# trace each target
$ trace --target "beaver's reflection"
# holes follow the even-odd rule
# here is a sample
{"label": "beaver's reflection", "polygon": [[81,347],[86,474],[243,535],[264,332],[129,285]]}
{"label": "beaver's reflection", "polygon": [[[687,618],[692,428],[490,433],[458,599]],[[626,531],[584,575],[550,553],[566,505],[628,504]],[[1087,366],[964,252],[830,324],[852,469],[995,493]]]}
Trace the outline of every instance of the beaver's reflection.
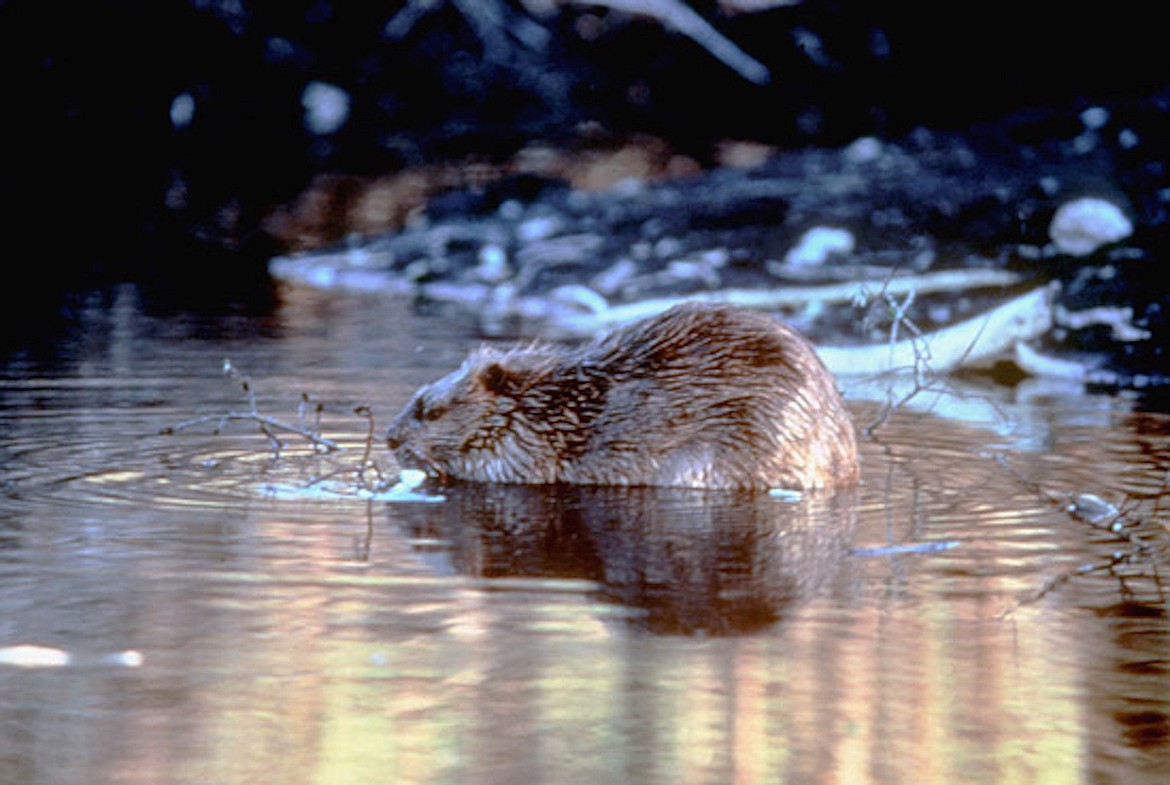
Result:
{"label": "beaver's reflection", "polygon": [[445,487],[446,503],[411,507],[406,518],[411,536],[444,543],[454,570],[479,577],[533,577],[584,578],[597,582],[605,598],[644,611],[637,618],[656,632],[728,634],[751,631],[775,622],[794,604],[825,588],[839,573],[851,538],[856,511],[856,492],[849,489],[788,502],[761,495],[654,488],[475,485]]}

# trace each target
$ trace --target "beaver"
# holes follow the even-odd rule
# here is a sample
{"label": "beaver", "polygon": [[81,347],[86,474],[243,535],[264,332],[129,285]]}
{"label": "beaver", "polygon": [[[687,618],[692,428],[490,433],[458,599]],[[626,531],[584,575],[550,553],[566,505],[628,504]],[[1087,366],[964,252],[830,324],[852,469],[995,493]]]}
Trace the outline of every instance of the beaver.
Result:
{"label": "beaver", "polygon": [[855,482],[859,474],[854,430],[832,376],[804,337],[769,315],[730,305],[686,303],[574,349],[540,342],[503,351],[486,347],[473,351],[458,370],[420,389],[388,428],[387,444],[403,467],[422,468],[443,479],[498,483],[657,486],[750,490],[774,488],[809,489]]}

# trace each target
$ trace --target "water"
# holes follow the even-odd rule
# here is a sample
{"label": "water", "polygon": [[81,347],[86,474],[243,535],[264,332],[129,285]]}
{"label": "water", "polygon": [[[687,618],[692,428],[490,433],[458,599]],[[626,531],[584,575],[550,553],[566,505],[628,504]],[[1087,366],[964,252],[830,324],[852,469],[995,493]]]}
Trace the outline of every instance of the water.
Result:
{"label": "water", "polygon": [[[1170,634],[1165,576],[1170,419],[1122,399],[1022,387],[921,400],[954,416],[900,410],[862,444],[864,483],[858,492],[795,500],[671,491],[450,488],[442,501],[388,502],[357,492],[369,420],[353,413],[363,403],[383,425],[417,385],[454,366],[474,340],[467,326],[445,314],[419,315],[383,301],[287,294],[271,312],[200,317],[153,309],[130,287],[78,302],[71,322],[49,342],[14,353],[0,382],[0,783],[991,783],[1166,782],[1170,776]],[[288,433],[278,451],[248,419],[161,432],[194,418],[251,411],[246,380],[258,412],[318,431],[346,449],[326,454]],[[1096,508],[1087,497],[1070,513],[1076,494],[1093,494],[1125,511],[1118,533],[1086,520]],[[850,407],[862,424],[876,420],[877,406],[851,394]],[[371,457],[393,471],[378,443]]]}

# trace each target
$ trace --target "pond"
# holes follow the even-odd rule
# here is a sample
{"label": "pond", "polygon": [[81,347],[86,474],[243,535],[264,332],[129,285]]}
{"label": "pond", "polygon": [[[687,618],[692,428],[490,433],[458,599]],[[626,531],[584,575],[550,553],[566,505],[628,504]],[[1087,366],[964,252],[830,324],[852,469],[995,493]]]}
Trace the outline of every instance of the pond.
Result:
{"label": "pond", "polygon": [[[417,386],[454,367],[477,339],[460,319],[374,298],[285,292],[269,311],[201,316],[155,308],[128,285],[81,299],[49,346],[15,352],[4,364],[0,392],[0,783],[900,783],[1163,783],[1170,779],[1170,608],[1166,585],[1170,418],[1128,397],[1053,390],[1029,381],[1012,388],[955,386],[897,411],[861,440],[863,483],[857,491],[794,499],[666,491],[453,487],[390,499],[362,493],[357,482],[371,423],[380,431]],[[335,440],[344,450],[326,453],[283,431],[279,448],[248,418],[218,421],[227,412],[261,413]],[[878,421],[880,404],[846,379],[850,409],[861,425]],[[392,475],[393,463],[376,436],[369,457]]]}

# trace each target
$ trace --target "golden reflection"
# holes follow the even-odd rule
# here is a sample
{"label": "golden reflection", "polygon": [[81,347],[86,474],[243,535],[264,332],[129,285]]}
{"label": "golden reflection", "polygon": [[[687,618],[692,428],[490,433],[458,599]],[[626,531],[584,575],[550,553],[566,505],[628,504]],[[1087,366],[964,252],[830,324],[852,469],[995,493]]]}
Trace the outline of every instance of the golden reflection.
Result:
{"label": "golden reflection", "polygon": [[[863,446],[864,484],[850,509],[799,509],[770,498],[765,506],[584,493],[578,497],[482,491],[421,507],[266,499],[242,491],[305,466],[273,461],[234,438],[129,439],[126,418],[103,415],[104,399],[61,404],[50,418],[7,415],[8,481],[0,503],[0,649],[68,652],[56,668],[0,664],[0,780],[18,782],[223,783],[707,783],[1116,783],[1158,785],[1170,781],[1170,631],[1164,551],[1133,552],[1144,558],[1079,572],[1129,543],[1077,519],[1055,500],[1087,492],[1124,507],[1166,537],[1167,418],[1131,412],[1112,398],[1083,418],[1076,402],[1018,403],[1023,436],[899,412]],[[379,395],[389,376],[384,322],[329,301],[320,324],[339,340],[262,344],[251,359],[290,374],[281,381],[291,397],[308,386],[337,400]],[[166,395],[185,413],[213,399],[222,382],[193,382],[221,354],[185,341],[192,366],[166,376]],[[414,359],[403,394],[432,373],[426,351]],[[102,397],[156,375],[135,366],[121,383],[96,387]],[[101,653],[141,651],[140,667],[110,666]],[[394,336],[412,349],[434,324],[418,322]],[[178,414],[173,407],[134,422],[143,434]],[[882,551],[882,547],[956,541],[947,551]],[[356,347],[338,360],[338,342]]]}
{"label": "golden reflection", "polygon": [[[575,577],[545,576],[550,552],[528,566],[513,558],[532,543],[514,529],[528,501],[504,495],[489,504],[512,526],[505,538],[491,515],[471,527],[455,495],[458,531],[433,521],[376,530],[363,570],[341,569],[351,556],[347,527],[365,526],[362,515],[337,516],[328,531],[264,514],[256,523],[272,540],[296,543],[297,559],[283,572],[268,571],[269,554],[257,552],[230,572],[193,573],[205,589],[198,602],[218,642],[231,635],[232,647],[202,650],[202,680],[187,704],[197,729],[177,750],[204,763],[184,772],[188,782],[260,777],[294,783],[362,782],[392,777],[396,783],[513,782],[805,783],[1061,783],[1082,781],[1101,725],[1085,723],[1086,677],[1104,621],[1071,611],[1061,593],[1003,611],[1060,562],[1079,559],[1084,547],[1063,512],[1012,481],[989,484],[995,473],[985,466],[956,474],[986,481],[980,494],[957,494],[889,445],[893,481],[868,489],[854,542],[867,545],[945,537],[961,544],[942,553],[834,557],[844,573],[813,581],[814,593],[753,634],[653,635],[644,612],[613,613],[604,587],[629,566],[621,537],[601,549],[601,573],[580,560]],[[412,543],[447,544],[459,576],[403,572],[413,557]],[[162,755],[137,773],[169,771],[168,757]],[[644,559],[654,553],[639,538],[633,542]],[[617,599],[636,604],[647,598],[626,592]],[[676,575],[695,576],[696,561]]]}

